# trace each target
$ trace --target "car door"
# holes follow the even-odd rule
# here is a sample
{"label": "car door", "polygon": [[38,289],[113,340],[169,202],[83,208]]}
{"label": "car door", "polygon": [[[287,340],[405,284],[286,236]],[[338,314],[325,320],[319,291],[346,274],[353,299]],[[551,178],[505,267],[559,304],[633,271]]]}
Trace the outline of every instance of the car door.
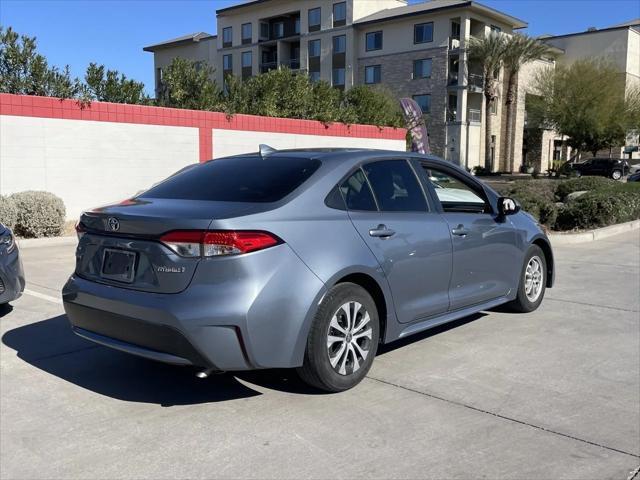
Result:
{"label": "car door", "polygon": [[448,224],[453,246],[453,258],[452,275],[449,294],[450,298],[450,311],[482,303],[508,295],[513,289],[517,288],[521,264],[521,254],[516,242],[516,232],[508,219],[495,214],[481,184],[456,169],[423,163],[422,177],[443,217]]}
{"label": "car door", "polygon": [[364,165],[347,178],[340,188],[345,200],[351,221],[364,241],[377,259],[388,281],[399,322],[406,323],[446,312],[449,306],[449,287],[452,257],[452,249],[448,226],[444,219],[430,207],[423,189],[411,165],[404,159],[374,161]]}

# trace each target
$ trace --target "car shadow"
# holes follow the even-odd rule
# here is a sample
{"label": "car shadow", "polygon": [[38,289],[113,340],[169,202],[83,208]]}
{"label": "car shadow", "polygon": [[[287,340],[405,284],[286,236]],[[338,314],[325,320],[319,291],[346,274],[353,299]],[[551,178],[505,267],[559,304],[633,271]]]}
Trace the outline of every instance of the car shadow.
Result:
{"label": "car shadow", "polygon": [[13,310],[13,306],[9,305],[11,304],[5,303],[7,304],[1,304],[0,307],[0,318],[2,318]]}
{"label": "car shadow", "polygon": [[424,331],[381,346],[378,349],[377,356],[380,356],[411,344],[419,342],[426,339],[456,328],[480,319],[488,314],[483,312],[479,312],[468,316]]}
{"label": "car shadow", "polygon": [[156,404],[163,406],[188,405],[226,401],[256,396],[262,393],[245,385],[229,374],[213,375],[206,379],[196,378],[194,368],[168,365],[137,357],[94,344],[73,334],[65,314],[10,330],[2,336],[2,342],[17,352],[17,356],[26,362],[48,373],[93,392],[120,400]]}
{"label": "car shadow", "polygon": [[[156,404],[166,407],[180,405],[189,405],[227,401],[253,397],[263,394],[250,385],[293,394],[316,395],[327,394],[308,386],[300,380],[294,369],[274,369],[214,374],[205,379],[195,377],[196,370],[191,367],[174,366],[148,360],[95,344],[75,335],[71,330],[66,315],[60,315],[55,317],[9,330],[2,337],[2,343],[15,351],[20,359],[48,373],[87,390],[116,399],[125,401]],[[477,320],[487,314],[479,313],[425,331],[380,347],[377,355],[382,355]]]}

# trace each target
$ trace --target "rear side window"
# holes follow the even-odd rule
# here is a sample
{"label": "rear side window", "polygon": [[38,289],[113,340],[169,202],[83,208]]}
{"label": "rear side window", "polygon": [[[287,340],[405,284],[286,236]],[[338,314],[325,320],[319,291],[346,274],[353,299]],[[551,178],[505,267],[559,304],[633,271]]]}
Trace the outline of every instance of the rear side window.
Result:
{"label": "rear side window", "polygon": [[224,159],[211,161],[176,174],[140,195],[143,198],[157,198],[214,201],[264,203],[279,201],[304,183],[321,165],[320,160],[270,156],[265,158],[256,156]]}
{"label": "rear side window", "polygon": [[428,210],[424,194],[412,169],[405,160],[392,160],[388,161],[380,161],[368,164],[363,167],[373,189],[380,211],[397,212],[409,212],[413,211],[424,212]]}
{"label": "rear side window", "polygon": [[376,204],[369,186],[362,170],[358,170],[340,185],[340,190],[346,203],[347,209],[351,210],[370,211],[376,211],[377,209]]}

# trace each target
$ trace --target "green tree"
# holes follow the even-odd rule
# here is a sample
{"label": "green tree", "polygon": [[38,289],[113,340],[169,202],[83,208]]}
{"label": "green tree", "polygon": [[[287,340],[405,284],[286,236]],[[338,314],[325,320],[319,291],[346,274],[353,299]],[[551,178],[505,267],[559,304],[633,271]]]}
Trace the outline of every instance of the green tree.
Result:
{"label": "green tree", "polygon": [[399,127],[404,125],[404,122],[399,102],[388,92],[383,88],[373,88],[366,86],[355,86],[346,92],[344,100],[344,111],[351,115],[342,117],[346,123],[357,123],[381,126],[390,126]]}
{"label": "green tree", "polygon": [[494,169],[493,160],[491,153],[491,144],[492,132],[490,120],[490,108],[491,102],[496,101],[498,97],[498,81],[500,72],[504,62],[507,41],[505,36],[499,33],[493,32],[483,38],[471,37],[468,42],[467,50],[470,60],[474,60],[480,63],[483,69],[483,91],[485,99],[485,167],[491,171]]}
{"label": "green tree", "polygon": [[522,66],[533,61],[545,58],[553,57],[553,52],[550,47],[529,36],[520,34],[515,34],[506,41],[503,58],[504,67],[508,73],[508,85],[505,97],[506,117],[506,134],[505,159],[510,171],[514,170],[513,139],[513,133],[516,114],[516,106],[514,104],[516,89],[518,82],[518,75]]}
{"label": "green tree", "polygon": [[0,27],[0,92],[5,93],[71,98],[82,96],[83,89],[80,80],[71,78],[68,65],[62,71],[56,67],[50,67],[45,57],[37,52],[37,45],[36,38],[18,34],[10,27],[6,28]]}
{"label": "green tree", "polygon": [[531,99],[528,106],[529,117],[534,125],[548,129],[552,129],[568,137],[568,144],[579,152],[584,151],[590,152],[595,156],[598,150],[610,148],[624,144],[627,132],[640,127],[640,94],[637,88],[626,88],[624,75],[620,74],[612,63],[599,59],[582,59],[568,66],[559,65],[554,69],[539,72],[535,82],[536,96]]}
{"label": "green tree", "polygon": [[98,66],[96,63],[90,63],[85,75],[86,91],[90,98],[99,101],[133,104],[144,104],[149,102],[148,96],[144,92],[144,84],[128,78],[116,70],[105,69],[103,65]]}
{"label": "green tree", "polygon": [[180,58],[174,58],[172,62],[164,71],[160,90],[156,102],[160,106],[200,110],[215,110],[221,108],[221,93],[216,83],[212,78],[214,70],[206,64]]}
{"label": "green tree", "polygon": [[287,68],[281,68],[241,81],[234,77],[228,77],[225,81],[227,87],[223,102],[225,112],[232,114],[239,113],[274,117],[308,119],[329,123],[338,121],[346,123],[363,123],[381,126],[402,126],[402,119],[398,102],[385,90],[363,86],[355,87],[344,93],[323,81],[311,82],[308,76],[293,71]]}

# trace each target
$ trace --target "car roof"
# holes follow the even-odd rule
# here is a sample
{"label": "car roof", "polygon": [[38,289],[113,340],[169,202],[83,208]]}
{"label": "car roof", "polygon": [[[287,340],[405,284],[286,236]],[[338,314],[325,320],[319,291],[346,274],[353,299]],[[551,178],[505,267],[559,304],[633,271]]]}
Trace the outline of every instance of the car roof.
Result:
{"label": "car roof", "polygon": [[[404,158],[416,158],[420,160],[428,160],[446,166],[455,166],[453,163],[442,160],[438,157],[412,152],[392,150],[357,148],[303,148],[301,149],[286,149],[272,151],[269,155],[302,159],[318,159],[324,163],[341,162],[349,161],[355,163],[372,159],[397,158],[401,156]],[[259,151],[225,158],[239,158],[259,155]]]}

